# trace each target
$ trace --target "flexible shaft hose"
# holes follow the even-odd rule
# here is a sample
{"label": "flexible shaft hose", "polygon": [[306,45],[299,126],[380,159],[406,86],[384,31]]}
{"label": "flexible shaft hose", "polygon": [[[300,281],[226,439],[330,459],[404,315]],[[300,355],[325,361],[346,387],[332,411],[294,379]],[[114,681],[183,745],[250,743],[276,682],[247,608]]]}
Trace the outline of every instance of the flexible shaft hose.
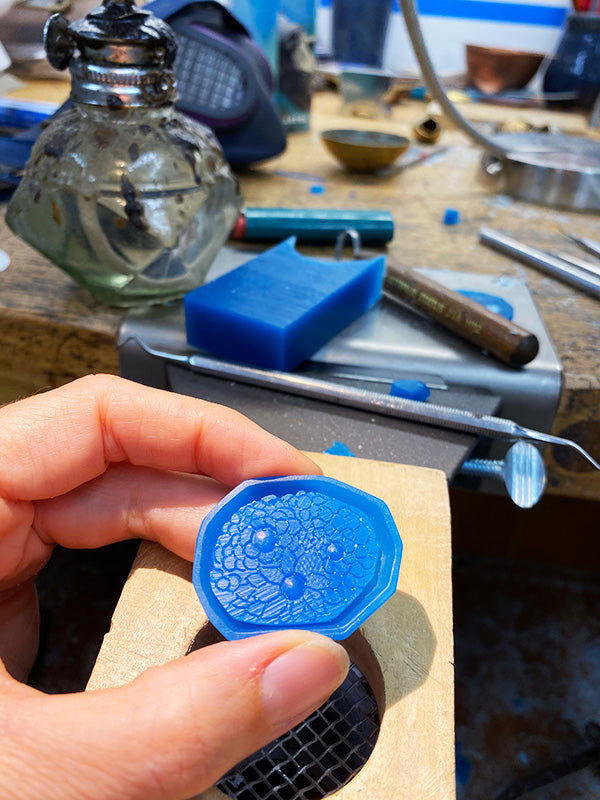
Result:
{"label": "flexible shaft hose", "polygon": [[424,41],[414,0],[400,0],[403,16],[413,49],[421,70],[425,82],[432,96],[440,105],[448,117],[473,140],[478,144],[493,154],[500,157],[507,155],[509,151],[504,147],[481,133],[472,125],[468,122],[449,99],[437,76]]}

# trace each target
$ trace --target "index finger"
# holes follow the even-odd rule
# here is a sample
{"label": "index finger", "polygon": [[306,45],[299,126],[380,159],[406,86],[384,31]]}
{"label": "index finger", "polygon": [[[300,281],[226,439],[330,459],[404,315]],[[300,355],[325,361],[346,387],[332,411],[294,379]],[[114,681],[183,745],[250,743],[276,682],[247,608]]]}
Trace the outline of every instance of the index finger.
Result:
{"label": "index finger", "polygon": [[133,464],[210,476],[230,487],[250,477],[289,474],[313,474],[321,471],[307,456],[263,429],[236,411],[204,401],[148,387],[111,375],[96,375],[79,379],[65,386],[0,408],[0,493],[9,499],[29,500],[50,498],[62,494],[102,474],[110,463],[128,461]]}

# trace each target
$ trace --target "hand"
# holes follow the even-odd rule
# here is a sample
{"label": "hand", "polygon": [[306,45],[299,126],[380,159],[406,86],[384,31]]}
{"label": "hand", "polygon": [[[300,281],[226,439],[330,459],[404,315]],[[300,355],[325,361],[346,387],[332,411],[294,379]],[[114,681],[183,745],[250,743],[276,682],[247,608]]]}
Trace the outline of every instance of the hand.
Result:
{"label": "hand", "polygon": [[190,561],[201,517],[233,486],[246,478],[282,474],[314,474],[320,471],[310,459],[233,411],[213,404],[149,388],[110,376],[91,376],[0,409],[0,798],[80,800],[185,799],[208,788],[231,766],[299,722],[320,705],[345,677],[348,661],[344,649],[324,637],[301,631],[283,632],[218,644],[147,672],[126,687],[79,694],[47,696],[23,684],[35,656],[39,622],[34,580],[56,545],[88,549],[131,537],[155,540]]}

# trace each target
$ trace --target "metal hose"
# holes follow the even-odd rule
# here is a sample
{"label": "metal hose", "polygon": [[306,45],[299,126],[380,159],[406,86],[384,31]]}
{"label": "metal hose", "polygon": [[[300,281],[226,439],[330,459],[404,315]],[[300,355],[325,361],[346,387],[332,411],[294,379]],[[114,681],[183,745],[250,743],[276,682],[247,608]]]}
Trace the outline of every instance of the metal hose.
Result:
{"label": "metal hose", "polygon": [[429,56],[423,37],[414,0],[400,0],[403,16],[416,58],[420,66],[423,78],[432,96],[440,105],[447,116],[475,142],[498,157],[506,156],[509,151],[504,147],[481,133],[464,118],[447,96],[438,78]]}

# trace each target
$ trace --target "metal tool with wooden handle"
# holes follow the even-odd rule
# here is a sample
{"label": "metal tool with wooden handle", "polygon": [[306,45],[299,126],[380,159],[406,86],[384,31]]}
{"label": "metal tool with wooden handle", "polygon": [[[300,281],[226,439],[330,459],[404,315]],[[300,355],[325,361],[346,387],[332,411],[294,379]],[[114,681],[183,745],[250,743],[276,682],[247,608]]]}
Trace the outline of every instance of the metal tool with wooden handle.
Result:
{"label": "metal tool with wooden handle", "polygon": [[388,266],[383,285],[383,295],[393,302],[408,305],[511,366],[522,366],[533,360],[538,353],[539,343],[536,336],[522,327],[463,295],[444,286],[412,269],[395,266]]}

